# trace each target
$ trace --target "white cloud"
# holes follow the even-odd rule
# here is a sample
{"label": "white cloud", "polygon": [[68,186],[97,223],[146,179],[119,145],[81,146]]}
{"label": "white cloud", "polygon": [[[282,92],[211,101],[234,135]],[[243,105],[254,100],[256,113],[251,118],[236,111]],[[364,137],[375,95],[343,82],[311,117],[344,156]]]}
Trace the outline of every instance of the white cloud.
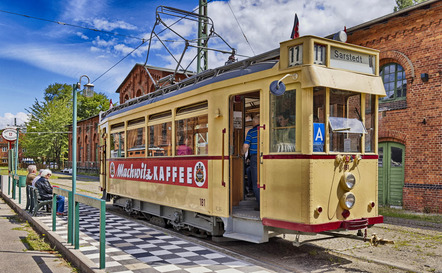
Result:
{"label": "white cloud", "polygon": [[116,29],[135,30],[137,29],[137,27],[133,25],[126,22],[120,20],[112,22],[105,19],[100,19],[96,18],[98,19],[93,19],[92,23],[94,27],[100,30],[111,31]]}
{"label": "white cloud", "polygon": [[15,115],[11,113],[5,113],[4,116],[0,116],[0,130],[6,128],[9,124],[9,126],[13,126],[15,123],[14,118],[16,118],[16,123],[18,126],[22,125],[29,120],[28,114],[27,114],[23,112],[19,112]]}
{"label": "white cloud", "polygon": [[76,35],[82,39],[85,40],[89,40],[89,37],[80,32],[77,32]]}
{"label": "white cloud", "polygon": [[92,43],[94,46],[101,47],[110,47],[114,45],[116,41],[116,39],[106,40],[101,39],[101,37],[99,36],[97,36]]}

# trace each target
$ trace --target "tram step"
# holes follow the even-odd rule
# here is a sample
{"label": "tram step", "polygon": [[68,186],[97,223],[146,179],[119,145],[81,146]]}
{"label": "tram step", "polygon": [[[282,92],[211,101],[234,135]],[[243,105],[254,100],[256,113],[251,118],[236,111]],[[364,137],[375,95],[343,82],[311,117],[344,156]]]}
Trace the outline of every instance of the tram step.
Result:
{"label": "tram step", "polygon": [[268,242],[262,240],[262,237],[256,236],[250,234],[238,233],[230,233],[226,234],[226,233],[222,236],[229,238],[244,241],[255,243],[261,243]]}
{"label": "tram step", "polygon": [[268,242],[268,232],[265,226],[262,225],[262,221],[260,219],[252,218],[237,217],[233,216],[228,218],[223,218],[225,229],[224,237],[236,239],[256,243],[261,243]]}

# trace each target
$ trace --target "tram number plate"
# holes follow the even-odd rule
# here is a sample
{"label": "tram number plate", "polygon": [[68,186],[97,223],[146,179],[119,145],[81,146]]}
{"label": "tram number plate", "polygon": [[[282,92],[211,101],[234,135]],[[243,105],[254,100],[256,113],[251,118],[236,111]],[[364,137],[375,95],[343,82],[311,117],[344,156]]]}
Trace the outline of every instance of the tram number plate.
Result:
{"label": "tram number plate", "polygon": [[206,204],[206,200],[203,198],[198,199],[200,200],[200,206],[205,206]]}

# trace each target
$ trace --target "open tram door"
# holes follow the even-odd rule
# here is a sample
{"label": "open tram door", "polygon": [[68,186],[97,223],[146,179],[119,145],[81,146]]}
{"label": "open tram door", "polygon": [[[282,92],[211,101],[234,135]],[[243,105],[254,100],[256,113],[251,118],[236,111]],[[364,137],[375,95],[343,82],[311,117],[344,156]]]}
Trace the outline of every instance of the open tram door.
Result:
{"label": "open tram door", "polygon": [[230,167],[230,211],[233,216],[236,213],[247,211],[254,216],[259,218],[259,211],[254,211],[258,206],[256,199],[253,196],[253,192],[250,174],[247,176],[248,159],[242,155],[242,148],[248,131],[253,128],[252,121],[253,117],[260,114],[260,93],[257,91],[239,95],[233,95],[230,99],[230,125],[229,145]]}

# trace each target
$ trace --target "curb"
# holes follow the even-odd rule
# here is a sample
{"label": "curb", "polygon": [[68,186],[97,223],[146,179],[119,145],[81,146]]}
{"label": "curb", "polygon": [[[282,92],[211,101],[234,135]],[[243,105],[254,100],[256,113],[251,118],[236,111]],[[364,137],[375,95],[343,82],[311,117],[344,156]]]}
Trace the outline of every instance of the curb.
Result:
{"label": "curb", "polygon": [[78,250],[66,243],[62,243],[63,239],[59,235],[54,232],[50,230],[46,230],[45,226],[40,220],[33,217],[21,208],[7,196],[1,191],[1,196],[8,205],[19,215],[24,219],[41,235],[45,235],[49,242],[51,246],[55,247],[57,251],[59,251],[62,256],[81,272],[88,273],[104,273],[105,271],[98,268],[99,267]]}

